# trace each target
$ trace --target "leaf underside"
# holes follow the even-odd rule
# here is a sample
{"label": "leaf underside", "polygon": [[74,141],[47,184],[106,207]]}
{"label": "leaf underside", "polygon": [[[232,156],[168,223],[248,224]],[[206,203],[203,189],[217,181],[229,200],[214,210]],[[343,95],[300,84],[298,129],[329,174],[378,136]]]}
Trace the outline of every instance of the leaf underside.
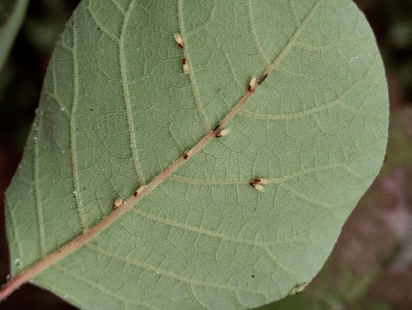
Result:
{"label": "leaf underside", "polygon": [[[194,146],[224,118],[245,94],[251,76],[260,76],[272,65],[271,73],[227,125],[229,134],[209,141],[181,167],[170,175],[121,217],[86,244],[37,276],[33,281],[83,309],[242,309],[259,306],[283,297],[299,283],[310,281],[326,260],[348,215],[378,173],[386,147],[388,118],[388,95],[382,62],[372,33],[364,17],[350,0],[222,1],[83,0],[76,10],[55,48],[45,79],[38,112],[29,137],[23,159],[6,196],[6,224],[10,247],[13,276],[65,245],[111,213],[113,201],[119,197],[127,200],[140,185],[147,184]],[[269,179],[262,193],[248,184],[255,178]],[[174,39],[174,33],[181,33],[186,47],[182,50]],[[183,75],[182,57],[188,58],[189,74]]]}

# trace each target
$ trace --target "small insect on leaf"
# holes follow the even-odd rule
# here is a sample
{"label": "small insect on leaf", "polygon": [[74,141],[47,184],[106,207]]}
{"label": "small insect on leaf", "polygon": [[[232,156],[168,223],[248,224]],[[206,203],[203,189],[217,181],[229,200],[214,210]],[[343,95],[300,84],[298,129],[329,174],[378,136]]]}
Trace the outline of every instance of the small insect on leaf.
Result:
{"label": "small insect on leaf", "polygon": [[254,92],[256,83],[256,77],[253,76],[250,81],[248,88],[248,92]]}
{"label": "small insect on leaf", "polygon": [[262,184],[264,184],[264,185],[268,183],[268,181],[267,179],[263,179],[257,178],[253,180],[250,183],[250,185],[259,191],[264,191],[264,188]]}
{"label": "small insect on leaf", "polygon": [[145,187],[146,186],[141,186],[135,191],[134,196],[135,197],[136,197],[141,193],[144,191]]}
{"label": "small insect on leaf", "polygon": [[263,192],[264,191],[264,187],[260,184],[256,184],[254,187],[255,189],[261,192]]}
{"label": "small insect on leaf", "polygon": [[188,75],[189,73],[189,67],[188,63],[187,58],[183,58],[183,62],[182,60],[183,66],[183,71],[185,75]]}
{"label": "small insect on leaf", "polygon": [[186,161],[193,153],[193,149],[190,149],[188,152],[183,155],[183,157]]}
{"label": "small insect on leaf", "polygon": [[187,154],[189,157],[193,154],[194,150],[192,149],[190,149],[187,153]]}
{"label": "small insect on leaf", "polygon": [[184,49],[184,42],[180,34],[176,33],[175,32],[174,37],[176,41],[182,49],[183,47]]}
{"label": "small insect on leaf", "polygon": [[301,293],[306,288],[307,284],[308,283],[303,283],[296,285],[289,293],[289,295],[293,295]]}
{"label": "small insect on leaf", "polygon": [[226,136],[229,132],[229,130],[228,129],[224,129],[220,131],[221,132],[216,133],[215,137],[220,138],[218,137]]}
{"label": "small insect on leaf", "polygon": [[114,203],[112,207],[113,210],[115,210],[119,208],[123,203],[123,200],[121,198],[117,198]]}

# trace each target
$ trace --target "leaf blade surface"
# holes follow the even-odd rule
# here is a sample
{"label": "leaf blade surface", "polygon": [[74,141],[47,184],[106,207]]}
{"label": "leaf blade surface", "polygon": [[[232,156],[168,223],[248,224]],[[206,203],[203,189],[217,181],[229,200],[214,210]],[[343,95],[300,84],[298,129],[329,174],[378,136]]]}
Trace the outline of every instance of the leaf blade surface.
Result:
{"label": "leaf blade surface", "polygon": [[[248,3],[240,5],[237,1],[211,2],[94,1],[82,1],[56,47],[46,77],[40,105],[22,163],[7,194],[7,221],[12,260],[21,259],[13,268],[13,275],[60,248],[98,223],[112,212],[112,202],[118,197],[127,198],[141,185],[148,184],[199,142],[213,128],[229,115],[229,134],[218,139],[210,139],[178,169],[166,177],[124,215],[85,245],[37,276],[34,281],[84,309],[146,308],[151,309],[234,309],[255,307],[283,297],[297,284],[310,281],[327,258],[346,218],[379,170],[386,144],[388,107],[385,77],[373,35],[363,16],[351,2],[323,1]],[[260,76],[266,71],[270,74],[240,110],[232,112],[245,94],[251,75]],[[252,188],[248,183],[259,176],[268,179],[264,193]],[[181,50],[172,37],[178,31],[185,39],[185,48]],[[182,73],[182,57],[189,61],[189,76]]]}

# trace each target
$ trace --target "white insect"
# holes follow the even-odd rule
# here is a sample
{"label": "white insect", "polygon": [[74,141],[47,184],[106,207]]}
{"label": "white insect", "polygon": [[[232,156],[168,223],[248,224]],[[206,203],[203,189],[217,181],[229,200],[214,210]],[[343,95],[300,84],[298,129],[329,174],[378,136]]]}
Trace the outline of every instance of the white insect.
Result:
{"label": "white insect", "polygon": [[136,191],[135,190],[134,197],[136,197],[143,192],[146,186],[142,185],[144,186],[140,186]]}
{"label": "white insect", "polygon": [[229,130],[228,129],[225,129],[221,130],[217,137],[219,137],[226,136],[229,132]]}
{"label": "white insect", "polygon": [[180,34],[176,33],[175,32],[174,37],[176,41],[182,49],[183,47],[184,49],[184,42]]}
{"label": "white insect", "polygon": [[267,179],[256,178],[250,182],[250,185],[256,189],[257,190],[261,192],[263,192],[265,189],[263,185],[265,185],[269,182],[268,181]]}
{"label": "white insect", "polygon": [[263,192],[264,191],[264,187],[260,184],[256,184],[254,187],[255,189],[261,192]]}
{"label": "white insect", "polygon": [[183,62],[182,60],[183,66],[183,71],[185,75],[188,75],[189,73],[189,67],[188,63],[187,58],[183,58]]}
{"label": "white insect", "polygon": [[301,293],[306,287],[307,285],[307,283],[303,283],[296,285],[289,293],[289,295],[293,295]]}
{"label": "white insect", "polygon": [[253,76],[250,81],[249,83],[248,90],[250,92],[254,92],[255,89],[254,88],[256,84],[256,78],[257,77]]}
{"label": "white insect", "polygon": [[123,200],[121,198],[117,198],[114,203],[112,207],[114,211],[115,210],[117,209],[123,204]]}
{"label": "white insect", "polygon": [[188,157],[189,157],[193,154],[194,150],[192,149],[190,149],[187,153]]}

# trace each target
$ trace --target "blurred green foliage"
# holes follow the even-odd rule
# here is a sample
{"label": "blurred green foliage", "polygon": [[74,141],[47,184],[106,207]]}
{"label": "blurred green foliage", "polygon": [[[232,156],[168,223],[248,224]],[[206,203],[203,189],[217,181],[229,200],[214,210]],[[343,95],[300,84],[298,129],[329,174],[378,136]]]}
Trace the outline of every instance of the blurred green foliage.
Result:
{"label": "blurred green foliage", "polygon": [[11,14],[13,10],[16,0],[0,0],[0,28],[5,23]]}
{"label": "blurred green foliage", "polygon": [[[29,129],[33,120],[38,102],[44,74],[53,48],[58,36],[63,30],[68,19],[80,0],[31,0],[26,17],[6,63],[0,74],[0,136],[15,144],[21,152],[25,143]],[[0,16],[6,16],[16,1],[12,0],[0,0]]]}

